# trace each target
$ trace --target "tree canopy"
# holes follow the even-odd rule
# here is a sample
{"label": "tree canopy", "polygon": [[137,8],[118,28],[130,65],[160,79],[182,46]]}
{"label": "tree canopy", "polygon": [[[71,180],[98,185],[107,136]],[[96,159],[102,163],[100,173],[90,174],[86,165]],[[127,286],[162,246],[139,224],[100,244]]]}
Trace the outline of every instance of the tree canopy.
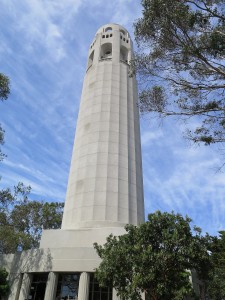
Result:
{"label": "tree canopy", "polygon": [[219,234],[219,238],[214,240],[210,248],[212,254],[211,255],[211,259],[212,267],[210,270],[210,275],[209,279],[207,283],[208,287],[208,293],[211,300],[218,300],[225,299],[225,231],[220,231]]}
{"label": "tree canopy", "polygon": [[13,192],[8,188],[0,191],[0,253],[14,253],[19,250],[25,250],[38,247],[41,235],[42,229],[60,229],[64,204],[56,202],[42,202],[29,199],[30,187],[25,187],[21,182],[15,187]]}
{"label": "tree canopy", "polygon": [[9,78],[5,75],[1,73],[0,74],[0,100],[2,101],[7,99],[9,95],[10,91],[10,83]]}
{"label": "tree canopy", "polygon": [[197,117],[194,122],[197,123],[196,128],[187,130],[186,136],[194,142],[202,142],[207,145],[225,141],[225,100],[224,96],[225,80],[225,7],[224,0],[142,0],[143,16],[135,24],[135,35],[139,48],[134,64],[140,78],[141,85],[140,98],[140,109],[142,113],[156,112],[160,117],[171,116],[178,116],[188,120],[192,117]]}
{"label": "tree canopy", "polygon": [[9,282],[7,278],[8,276],[8,272],[3,268],[2,270],[0,267],[0,298],[1,300],[1,296],[6,296],[9,291],[10,285],[9,287]]}
{"label": "tree canopy", "polygon": [[[19,250],[25,250],[38,247],[41,235],[42,229],[60,229],[64,204],[56,202],[49,202],[30,200],[29,195],[31,188],[26,186],[22,183],[18,183],[14,188],[14,190],[7,188],[0,190],[0,254],[7,253],[14,253]],[[10,90],[10,86],[8,77],[0,73],[0,100],[7,100]],[[0,124],[0,145],[4,144],[4,131]],[[2,160],[5,156],[0,149],[0,160]],[[4,270],[0,269],[0,277],[2,271],[5,275]]]}
{"label": "tree canopy", "polygon": [[172,214],[158,212],[148,215],[148,221],[139,226],[129,225],[126,226],[126,234],[118,237],[111,235],[107,238],[107,242],[102,246],[94,243],[94,246],[102,261],[96,271],[97,278],[101,285],[114,287],[122,299],[130,299],[132,300],[141,299],[141,293],[145,292],[147,299],[153,300],[182,299],[185,295],[189,295],[194,292],[190,281],[190,270],[195,269],[201,279],[206,279],[208,275],[208,271],[210,267],[210,259],[208,251],[208,244],[211,238],[208,236],[203,237],[199,228],[191,229],[190,225],[191,219],[187,217],[185,218],[178,214],[170,213]]}

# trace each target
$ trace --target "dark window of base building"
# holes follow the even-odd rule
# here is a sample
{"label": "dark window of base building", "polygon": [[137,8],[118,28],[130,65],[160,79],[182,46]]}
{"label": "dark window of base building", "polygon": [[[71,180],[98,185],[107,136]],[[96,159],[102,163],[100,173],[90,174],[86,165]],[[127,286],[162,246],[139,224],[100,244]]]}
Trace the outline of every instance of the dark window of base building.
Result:
{"label": "dark window of base building", "polygon": [[77,299],[78,295],[78,290],[80,273],[66,273],[64,274],[59,274],[58,281],[56,296],[56,300]]}
{"label": "dark window of base building", "polygon": [[104,287],[104,288],[99,286],[99,284],[94,276],[94,273],[91,273],[90,276],[90,283],[89,296],[89,300],[112,300],[112,288],[108,287]]}
{"label": "dark window of base building", "polygon": [[48,277],[48,273],[40,273],[36,274],[33,274],[33,278],[32,282],[28,299],[37,300],[43,300],[44,298],[46,286],[47,281]]}

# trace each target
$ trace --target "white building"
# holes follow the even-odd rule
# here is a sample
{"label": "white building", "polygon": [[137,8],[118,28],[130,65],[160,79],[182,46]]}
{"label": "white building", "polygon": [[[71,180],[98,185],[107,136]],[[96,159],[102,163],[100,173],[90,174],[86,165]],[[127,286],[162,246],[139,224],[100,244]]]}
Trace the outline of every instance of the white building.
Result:
{"label": "white building", "polygon": [[42,300],[68,299],[91,300],[110,300],[117,297],[109,288],[103,289],[98,286],[93,277],[93,273],[100,261],[93,247],[94,242],[103,244],[109,234],[120,235],[124,233],[124,225],[128,223],[137,224],[144,221],[144,210],[139,115],[137,104],[137,86],[135,77],[128,76],[131,72],[129,63],[132,58],[132,42],[128,32],[118,24],[107,24],[98,30],[89,50],[87,68],[84,81],[69,178],[62,225],[61,230],[44,230],[42,236],[39,249],[20,252],[14,255],[5,255],[0,258],[1,264],[10,272],[11,290],[8,300],[23,300],[27,299]]}

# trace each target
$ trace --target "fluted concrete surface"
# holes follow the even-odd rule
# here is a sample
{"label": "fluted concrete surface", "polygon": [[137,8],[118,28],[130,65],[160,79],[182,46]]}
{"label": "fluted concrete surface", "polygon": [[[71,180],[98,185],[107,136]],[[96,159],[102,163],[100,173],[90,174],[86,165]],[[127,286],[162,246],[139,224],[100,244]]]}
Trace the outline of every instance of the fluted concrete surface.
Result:
{"label": "fluted concrete surface", "polygon": [[44,300],[55,300],[57,285],[58,278],[58,274],[53,272],[51,272],[48,274],[48,278],[46,287]]}
{"label": "fluted concrete surface", "polygon": [[19,300],[23,300],[28,299],[29,293],[30,288],[33,276],[32,274],[24,273],[23,277],[22,284],[19,296]]}
{"label": "fluted concrete surface", "polygon": [[79,300],[88,300],[89,292],[90,275],[89,273],[83,272],[82,272],[80,276],[79,284],[78,299]]}
{"label": "fluted concrete surface", "polygon": [[[129,61],[132,57],[132,42],[128,33],[123,27],[113,24],[109,24],[99,29],[89,51],[88,68],[84,81],[72,158],[63,218],[62,229],[72,229],[86,227],[106,227],[113,223],[117,226],[123,226],[128,223],[137,224],[144,221],[143,190],[141,156],[139,117],[137,102],[137,86],[135,77],[129,77],[130,67]],[[104,48],[107,54],[105,58]]]}

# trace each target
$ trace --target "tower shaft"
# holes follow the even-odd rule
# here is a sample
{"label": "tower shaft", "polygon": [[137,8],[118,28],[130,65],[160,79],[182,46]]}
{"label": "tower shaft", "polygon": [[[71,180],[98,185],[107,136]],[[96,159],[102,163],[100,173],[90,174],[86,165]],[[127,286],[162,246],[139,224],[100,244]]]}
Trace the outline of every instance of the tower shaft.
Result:
{"label": "tower shaft", "polygon": [[84,81],[71,164],[66,198],[63,218],[62,229],[72,229],[88,227],[98,227],[123,226],[128,223],[137,224],[144,220],[143,188],[140,137],[139,116],[137,104],[137,86],[135,77],[129,77],[130,66],[129,62],[132,57],[132,42],[127,31],[121,26],[114,24],[110,24],[100,28],[97,33],[89,51],[87,70]]}

